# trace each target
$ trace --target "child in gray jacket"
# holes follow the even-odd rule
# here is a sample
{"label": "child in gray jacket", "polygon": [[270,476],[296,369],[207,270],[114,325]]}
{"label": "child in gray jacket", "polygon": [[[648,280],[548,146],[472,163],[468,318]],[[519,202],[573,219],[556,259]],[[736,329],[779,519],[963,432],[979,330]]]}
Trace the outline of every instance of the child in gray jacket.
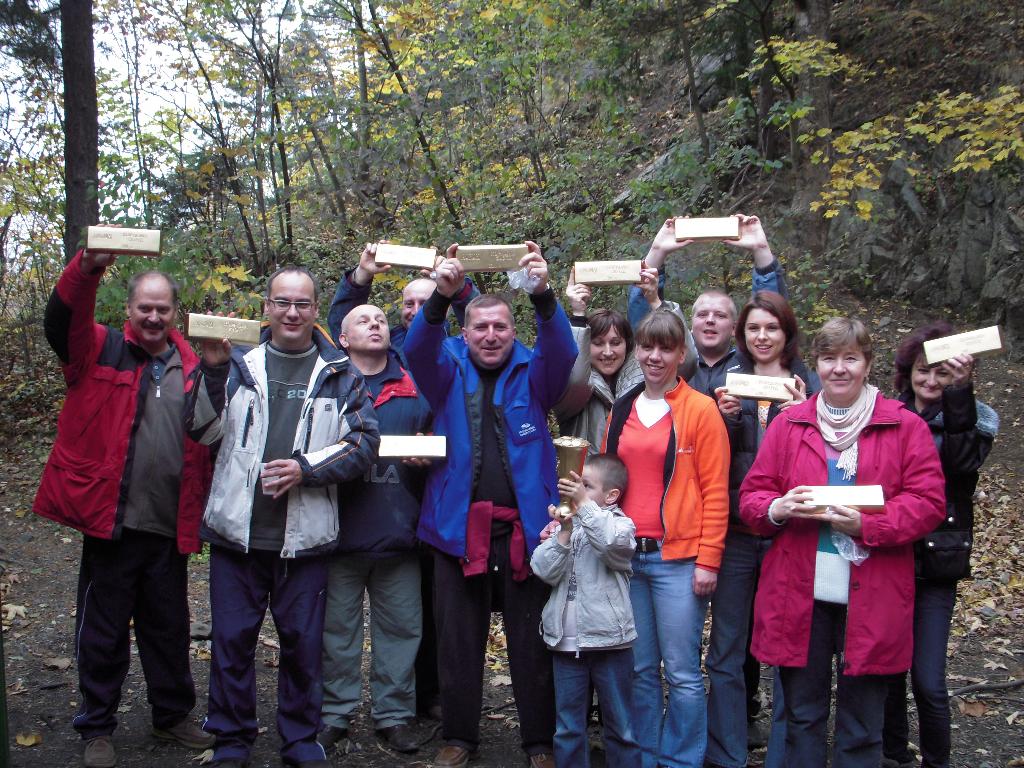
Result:
{"label": "child in gray jacket", "polygon": [[[631,560],[635,546],[635,526],[617,505],[627,486],[627,469],[615,455],[598,454],[588,457],[581,476],[571,472],[572,480],[559,480],[559,492],[572,497],[575,508],[561,523],[561,527],[535,550],[530,564],[534,574],[554,587],[543,612],[541,630],[545,642],[552,652],[557,715],[554,748],[556,766],[590,768],[587,728],[590,684],[597,690],[603,716],[606,765],[610,768],[632,768],[641,762],[631,720],[633,662],[632,643],[637,637],[629,595]],[[557,508],[550,506],[548,511],[555,517]]]}

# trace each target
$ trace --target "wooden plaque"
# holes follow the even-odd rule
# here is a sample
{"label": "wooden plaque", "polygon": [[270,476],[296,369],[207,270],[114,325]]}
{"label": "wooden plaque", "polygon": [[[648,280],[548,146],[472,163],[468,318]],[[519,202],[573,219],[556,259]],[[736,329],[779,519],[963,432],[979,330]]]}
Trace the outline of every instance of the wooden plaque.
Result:
{"label": "wooden plaque", "polygon": [[86,250],[95,252],[147,256],[158,256],[161,251],[161,231],[157,229],[144,229],[104,226],[89,226],[87,230]]}
{"label": "wooden plaque", "polygon": [[795,378],[789,378],[736,373],[727,373],[725,384],[729,394],[742,398],[783,402],[791,400],[793,396],[785,385],[788,384],[795,388],[796,384]]}
{"label": "wooden plaque", "polygon": [[881,485],[853,485],[841,486],[808,486],[812,492],[812,503],[820,507],[835,505],[854,507],[862,510],[867,509],[879,509],[884,507],[884,493]]}
{"label": "wooden plaque", "polygon": [[216,340],[227,339],[233,343],[256,346],[260,343],[261,322],[257,320],[252,320],[194,313],[189,313],[186,318],[185,335],[191,339],[211,339]]}
{"label": "wooden plaque", "polygon": [[922,346],[926,362],[930,365],[942,362],[960,354],[969,354],[976,356],[1001,352],[1003,348],[999,327],[993,326],[967,332],[925,341]]}
{"label": "wooden plaque", "polygon": [[701,242],[728,240],[738,240],[740,236],[739,231],[739,219],[733,215],[728,217],[689,218],[677,217],[674,221],[676,241],[691,240]]}
{"label": "wooden plaque", "polygon": [[379,458],[445,458],[447,454],[446,447],[446,435],[382,435],[378,452]]}
{"label": "wooden plaque", "polygon": [[600,261],[576,262],[573,267],[575,282],[592,286],[634,284],[640,282],[641,276],[642,260],[626,260],[622,261]]}
{"label": "wooden plaque", "polygon": [[497,272],[514,271],[519,269],[519,262],[528,252],[528,248],[524,243],[514,245],[480,245],[458,246],[456,255],[466,272]]}
{"label": "wooden plaque", "polygon": [[433,269],[436,259],[436,248],[430,248],[406,246],[387,243],[381,243],[377,245],[375,259],[376,263],[420,269]]}

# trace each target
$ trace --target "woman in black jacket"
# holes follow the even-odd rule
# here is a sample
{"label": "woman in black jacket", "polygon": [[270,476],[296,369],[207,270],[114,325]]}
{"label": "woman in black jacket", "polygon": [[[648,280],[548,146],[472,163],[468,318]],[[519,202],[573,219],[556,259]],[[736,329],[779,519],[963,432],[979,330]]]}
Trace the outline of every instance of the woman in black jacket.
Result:
{"label": "woman in black jacket", "polygon": [[[989,453],[1000,422],[997,413],[974,397],[972,379],[974,360],[964,354],[930,367],[923,356],[923,342],[955,333],[953,327],[942,320],[917,329],[898,347],[895,358],[895,384],[901,401],[929,424],[944,470],[947,516],[941,525],[915,545],[915,567],[914,650],[910,681],[918,710],[921,768],[947,768],[950,764],[950,714],[946,680],[947,645],[958,580],[970,576],[970,555],[973,542],[973,498],[980,468]],[[903,768],[916,765],[909,750],[905,674],[892,680],[886,705],[883,741],[884,767]]]}
{"label": "woman in black jacket", "polygon": [[[747,696],[744,663],[749,642],[751,609],[761,564],[771,541],[752,532],[739,518],[739,489],[756,456],[768,425],[782,410],[807,399],[820,389],[819,378],[799,358],[797,321],[790,305],[779,293],[760,290],[743,308],[737,319],[736,344],[742,353],[740,373],[793,378],[796,384],[791,390],[792,399],[783,403],[733,397],[724,386],[715,391],[729,436],[731,453],[729,487],[730,503],[728,532],[719,578],[711,603],[712,623],[710,643],[705,663],[711,685],[708,701],[708,766],[744,765],[747,760]],[[780,724],[782,711],[773,700],[773,729],[765,768],[775,768],[783,762],[784,734]],[[777,685],[772,699],[781,697],[781,688]]]}

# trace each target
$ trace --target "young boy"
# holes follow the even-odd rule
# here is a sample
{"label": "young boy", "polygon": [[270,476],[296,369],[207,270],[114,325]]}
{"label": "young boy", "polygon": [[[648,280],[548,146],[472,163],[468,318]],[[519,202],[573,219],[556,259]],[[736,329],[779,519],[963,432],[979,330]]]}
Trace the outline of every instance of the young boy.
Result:
{"label": "young boy", "polygon": [[[609,768],[632,768],[641,762],[630,718],[633,666],[632,642],[637,638],[629,595],[630,565],[635,546],[635,526],[617,505],[628,484],[626,468],[615,455],[598,454],[588,457],[581,477],[572,472],[572,480],[559,479],[559,492],[572,497],[575,509],[562,521],[560,529],[535,549],[530,566],[537,576],[554,587],[542,614],[542,632],[545,643],[552,650],[556,706],[555,760],[557,765],[590,768],[587,728],[590,684],[596,689],[602,710],[606,764]],[[549,506],[549,514],[557,515],[555,506]]]}

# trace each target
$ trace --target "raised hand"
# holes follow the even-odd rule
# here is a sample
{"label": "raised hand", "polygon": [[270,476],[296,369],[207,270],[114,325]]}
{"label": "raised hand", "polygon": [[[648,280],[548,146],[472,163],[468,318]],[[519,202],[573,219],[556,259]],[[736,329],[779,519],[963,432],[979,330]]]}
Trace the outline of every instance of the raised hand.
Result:
{"label": "raised hand", "polygon": [[[377,243],[367,243],[364,248],[360,256],[359,262],[353,274],[353,280],[356,284],[364,286],[370,284],[376,275],[390,270],[390,266],[378,264],[375,259],[377,247]],[[385,243],[389,241],[380,241]]]}

